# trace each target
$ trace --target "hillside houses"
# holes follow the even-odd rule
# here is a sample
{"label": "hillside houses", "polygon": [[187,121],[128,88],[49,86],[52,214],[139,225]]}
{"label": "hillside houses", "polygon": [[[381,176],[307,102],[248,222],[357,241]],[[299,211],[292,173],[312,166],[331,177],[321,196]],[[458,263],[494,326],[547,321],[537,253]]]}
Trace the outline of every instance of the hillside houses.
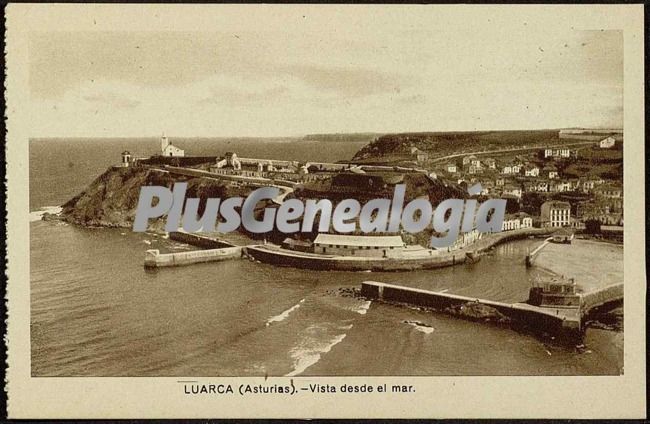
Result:
{"label": "hillside houses", "polygon": [[477,157],[473,155],[471,155],[463,157],[462,162],[463,167],[472,163],[472,161],[477,161]]}
{"label": "hillside houses", "polygon": [[533,228],[533,220],[531,216],[522,212],[514,214],[509,214],[505,216],[502,226],[502,231],[507,231],[519,229],[524,228]]}
{"label": "hillside houses", "polygon": [[559,178],[559,176],[558,169],[553,165],[547,165],[542,169],[541,174],[544,177],[550,179],[554,179]]}
{"label": "hillside houses", "polygon": [[587,193],[591,193],[594,189],[600,185],[605,183],[605,181],[601,178],[583,178],[580,182],[580,187],[582,192]]}
{"label": "hillside houses", "polygon": [[458,168],[456,164],[454,163],[449,163],[445,165],[445,170],[449,173],[454,173],[458,172]]}
{"label": "hillside houses", "polygon": [[594,194],[598,197],[609,199],[619,199],[623,197],[623,189],[621,184],[615,183],[610,184],[604,184],[597,187],[593,190]]}
{"label": "hillside houses", "polygon": [[519,199],[521,198],[523,193],[521,187],[513,184],[506,184],[503,188],[503,195],[507,195],[515,197]]}
{"label": "hillside houses", "polygon": [[545,159],[550,158],[554,159],[565,158],[569,158],[573,155],[571,149],[564,147],[557,148],[545,148],[543,151],[543,156]]}
{"label": "hillside houses", "polygon": [[492,158],[487,158],[483,159],[483,165],[487,168],[492,169],[496,169],[496,161]]}
{"label": "hillside houses", "polygon": [[540,168],[534,165],[526,165],[524,168],[524,175],[528,177],[538,177],[540,173]]}
{"label": "hillside houses", "polygon": [[419,162],[423,162],[427,161],[429,158],[429,154],[421,150],[416,147],[411,147],[410,152],[411,156],[415,157],[418,163]]}
{"label": "hillside houses", "polygon": [[[588,166],[593,158],[606,157],[609,163],[613,163],[615,151],[599,153],[599,146],[593,146],[578,159],[574,150],[560,146],[515,155],[511,154],[487,158],[474,154],[461,155],[456,161],[439,163],[437,170],[452,181],[462,183],[463,188],[481,183],[480,197],[508,199],[508,211],[525,211],[535,216],[527,216],[525,224],[522,220],[509,214],[504,222],[504,232],[527,226],[537,225],[566,226],[572,225],[580,229],[585,229],[584,220],[589,219],[596,219],[609,225],[622,225],[623,188],[621,183],[604,177],[600,168],[596,170]],[[538,218],[542,212],[539,206],[543,203],[548,203],[544,211],[546,215],[544,219]],[[579,213],[575,213],[578,204],[580,204]]]}

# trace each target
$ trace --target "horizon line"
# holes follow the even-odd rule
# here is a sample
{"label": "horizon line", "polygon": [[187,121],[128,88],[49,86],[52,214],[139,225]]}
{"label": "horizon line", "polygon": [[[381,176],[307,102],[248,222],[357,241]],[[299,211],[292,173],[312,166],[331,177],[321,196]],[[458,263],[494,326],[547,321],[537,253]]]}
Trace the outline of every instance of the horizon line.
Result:
{"label": "horizon line", "polygon": [[141,139],[160,138],[163,134],[170,138],[199,139],[211,138],[246,139],[254,138],[259,139],[302,138],[309,136],[320,135],[326,136],[335,135],[362,135],[367,134],[384,135],[442,133],[454,133],[493,132],[548,131],[573,130],[595,130],[604,131],[608,130],[617,131],[624,131],[623,127],[558,127],[556,128],[516,129],[446,130],[395,131],[397,132],[368,131],[344,132],[319,132],[289,135],[269,135],[265,136],[251,135],[195,135],[191,136],[183,135],[170,135],[163,132],[158,135],[109,136],[83,136],[79,135],[71,136],[30,136],[28,140],[39,139]]}

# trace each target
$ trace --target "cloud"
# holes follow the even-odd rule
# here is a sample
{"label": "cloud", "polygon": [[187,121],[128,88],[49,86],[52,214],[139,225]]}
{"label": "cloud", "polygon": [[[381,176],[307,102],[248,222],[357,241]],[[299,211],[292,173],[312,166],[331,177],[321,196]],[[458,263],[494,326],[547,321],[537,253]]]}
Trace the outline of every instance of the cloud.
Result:
{"label": "cloud", "polygon": [[278,68],[290,77],[298,78],[306,84],[316,89],[332,92],[354,97],[360,97],[399,90],[401,86],[405,85],[405,81],[400,75],[392,73],[370,69],[309,65],[295,65]]}
{"label": "cloud", "polygon": [[33,136],[126,136],[155,135],[166,129],[171,134],[194,136],[235,135],[286,135],[319,132],[396,131],[552,128],[565,126],[622,125],[622,38],[619,31],[558,33],[545,31],[518,34],[511,31],[453,32],[441,34],[428,27],[404,33],[379,31],[360,40],[350,35],[350,42],[337,33],[302,34],[298,38],[286,31],[273,33],[239,31],[236,36],[222,33],[43,33],[30,46],[30,84],[34,119]]}

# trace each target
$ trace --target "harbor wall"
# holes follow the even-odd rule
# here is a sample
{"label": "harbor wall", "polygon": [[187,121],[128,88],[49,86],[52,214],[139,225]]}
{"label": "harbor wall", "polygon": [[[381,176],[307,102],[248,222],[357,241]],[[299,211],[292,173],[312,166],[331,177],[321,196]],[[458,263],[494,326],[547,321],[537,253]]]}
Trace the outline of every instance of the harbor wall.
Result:
{"label": "harbor wall", "polygon": [[406,271],[444,267],[466,262],[466,253],[462,252],[449,254],[435,255],[423,258],[379,258],[367,257],[333,256],[314,254],[307,254],[279,248],[272,249],[264,246],[247,246],[244,251],[248,256],[263,263],[268,263],[274,265],[316,270],[365,271]]}
{"label": "harbor wall", "polygon": [[184,232],[170,232],[168,237],[172,240],[207,249],[214,249],[231,247],[235,247],[235,245],[226,241],[219,239],[202,235]]}
{"label": "harbor wall", "polygon": [[552,238],[547,238],[543,243],[537,247],[532,251],[526,255],[526,267],[530,267],[534,265],[534,261],[537,259],[538,255],[542,250],[545,247],[550,243]]}
{"label": "harbor wall", "polygon": [[624,297],[624,283],[617,283],[603,288],[596,291],[581,294],[581,315],[584,317],[596,310],[612,303],[621,302]]}
{"label": "harbor wall", "polygon": [[250,257],[261,262],[281,266],[286,266],[304,269],[324,270],[359,271],[407,271],[439,268],[461,264],[468,262],[468,254],[472,257],[472,261],[477,260],[479,254],[499,244],[518,239],[534,236],[548,235],[550,230],[543,228],[529,228],[486,235],[480,240],[464,248],[450,251],[431,251],[431,255],[427,257],[387,257],[389,258],[334,255],[304,253],[270,246],[247,246],[245,252]]}
{"label": "harbor wall", "polygon": [[145,256],[144,267],[150,268],[181,266],[199,263],[220,261],[224,260],[242,258],[243,247],[226,247],[228,248],[200,250],[187,252],[178,252],[165,254],[161,254],[158,250],[147,250]]}
{"label": "harbor wall", "polygon": [[563,314],[557,309],[546,309],[523,303],[516,303],[512,304],[445,293],[431,291],[370,281],[362,282],[361,295],[367,298],[377,300],[430,308],[462,318],[474,320],[505,322],[517,325],[522,325],[533,330],[573,338],[578,337],[581,329],[580,319],[570,314]]}

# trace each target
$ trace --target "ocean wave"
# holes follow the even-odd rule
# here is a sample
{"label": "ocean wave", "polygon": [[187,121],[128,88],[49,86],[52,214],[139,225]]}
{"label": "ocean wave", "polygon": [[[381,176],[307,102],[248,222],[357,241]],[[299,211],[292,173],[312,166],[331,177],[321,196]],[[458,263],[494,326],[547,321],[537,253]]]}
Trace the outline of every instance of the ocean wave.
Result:
{"label": "ocean wave", "polygon": [[56,215],[60,214],[62,210],[62,206],[47,206],[35,211],[29,212],[29,222],[33,222],[41,220],[44,214],[48,213]]}
{"label": "ocean wave", "polygon": [[[343,341],[347,334],[343,333],[323,342],[319,342],[310,338],[306,344],[292,350],[291,355],[294,360],[294,370],[284,376],[288,377],[300,375],[302,373],[308,368],[317,363],[323,355],[329,352],[334,346]],[[347,329],[351,328],[351,325],[346,327]]]}
{"label": "ocean wave", "polygon": [[271,318],[266,321],[266,326],[268,326],[272,324],[270,323],[276,322],[280,322],[286,319],[290,314],[292,312],[299,308],[304,301],[306,299],[302,299],[299,303],[286,310],[282,312],[282,313]]}
{"label": "ocean wave", "polygon": [[428,334],[432,333],[435,329],[433,327],[427,324],[417,321],[412,321],[408,320],[403,322],[406,323],[414,327],[418,331]]}
{"label": "ocean wave", "polygon": [[354,311],[362,315],[365,315],[370,307],[372,302],[370,301],[366,301],[362,303],[361,303],[357,309]]}

